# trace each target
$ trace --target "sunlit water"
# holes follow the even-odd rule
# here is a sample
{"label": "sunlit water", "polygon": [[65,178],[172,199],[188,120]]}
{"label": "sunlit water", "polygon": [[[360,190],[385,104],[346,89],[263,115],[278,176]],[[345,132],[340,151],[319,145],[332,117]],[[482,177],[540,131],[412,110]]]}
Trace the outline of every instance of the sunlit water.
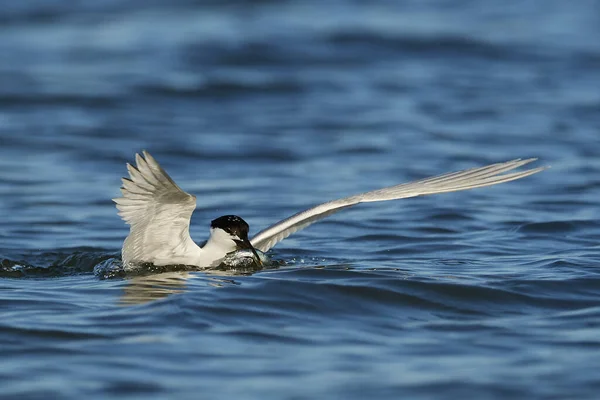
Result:
{"label": "sunlit water", "polygon": [[[0,20],[0,398],[252,398],[271,399],[330,398],[596,398],[600,390],[600,231],[598,202],[600,191],[600,13],[597,1],[496,3],[400,2],[395,7],[383,2],[251,2],[128,2],[3,2]],[[253,233],[300,210],[331,199],[431,175],[521,157],[536,157],[553,168],[523,180],[468,192],[358,206],[291,236],[268,253],[278,264],[260,272],[218,270],[205,273],[182,267],[121,271],[119,249],[127,232],[110,199],[117,196],[126,164],[141,149],[149,149],[183,188],[199,197],[192,222],[192,235],[199,243],[207,238],[209,221],[223,214],[238,214],[248,221]]]}

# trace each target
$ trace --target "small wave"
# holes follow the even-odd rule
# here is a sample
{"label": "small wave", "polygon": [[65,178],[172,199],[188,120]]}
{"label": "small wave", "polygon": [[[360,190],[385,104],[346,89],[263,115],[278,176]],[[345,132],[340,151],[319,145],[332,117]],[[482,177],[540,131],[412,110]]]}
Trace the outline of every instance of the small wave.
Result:
{"label": "small wave", "polygon": [[91,273],[96,265],[106,260],[114,257],[114,254],[109,254],[102,252],[80,250],[68,254],[62,253],[45,253],[32,257],[34,261],[3,259],[0,260],[0,277],[8,278],[47,277],[57,277]]}
{"label": "small wave", "polygon": [[118,101],[116,97],[97,95],[91,95],[64,93],[47,94],[37,93],[33,93],[25,94],[21,93],[19,94],[4,94],[0,95],[0,106],[7,107],[40,106],[84,106],[87,108],[104,108],[116,105]]}
{"label": "small wave", "polygon": [[292,81],[276,80],[272,80],[256,82],[243,82],[232,80],[217,80],[209,82],[180,85],[171,84],[166,82],[150,83],[143,85],[138,85],[136,89],[146,95],[151,95],[173,97],[192,97],[196,98],[203,97],[209,98],[229,96],[234,96],[246,94],[296,94],[304,91],[304,86],[298,83]]}
{"label": "small wave", "polygon": [[587,227],[597,227],[596,223],[592,221],[577,221],[574,220],[570,221],[560,221],[538,222],[525,224],[519,227],[518,231],[525,233],[562,233],[578,231]]}
{"label": "small wave", "polygon": [[389,50],[416,53],[428,53],[444,57],[454,54],[469,55],[487,59],[500,60],[520,60],[534,56],[532,50],[485,41],[469,37],[445,35],[422,36],[408,35],[395,35],[366,31],[340,31],[329,35],[327,39],[335,46],[368,46],[370,51],[378,50]]}

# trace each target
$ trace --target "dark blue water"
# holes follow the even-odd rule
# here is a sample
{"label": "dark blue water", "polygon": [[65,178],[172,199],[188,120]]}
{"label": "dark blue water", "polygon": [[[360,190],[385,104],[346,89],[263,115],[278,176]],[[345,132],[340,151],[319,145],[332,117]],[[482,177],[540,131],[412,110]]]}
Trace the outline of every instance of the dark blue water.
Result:
{"label": "dark blue water", "polygon": [[[600,390],[600,241],[600,3],[596,1],[450,2],[440,0],[396,2],[320,1],[13,1],[0,3],[0,398],[34,399],[175,398],[348,399],[397,398],[596,398]],[[107,278],[96,271],[117,260],[127,231],[110,199],[117,196],[126,163],[140,150],[149,149],[184,189],[199,196],[191,237],[206,240],[210,220],[224,214],[243,215],[254,233],[297,211],[331,199],[431,175],[521,157],[536,157],[553,168],[524,180],[473,191],[360,206],[341,213],[288,238],[269,253],[285,265],[249,275],[176,271]]]}

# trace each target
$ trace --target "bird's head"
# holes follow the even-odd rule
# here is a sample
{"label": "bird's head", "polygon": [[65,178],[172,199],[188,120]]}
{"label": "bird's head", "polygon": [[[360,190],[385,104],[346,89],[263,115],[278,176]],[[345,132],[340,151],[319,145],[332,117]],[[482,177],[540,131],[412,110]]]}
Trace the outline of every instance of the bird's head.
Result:
{"label": "bird's head", "polygon": [[238,250],[251,250],[256,259],[257,263],[262,266],[262,262],[256,251],[248,239],[249,225],[240,217],[233,215],[226,215],[213,220],[211,223],[210,231],[211,233],[210,240],[215,242],[230,252]]}

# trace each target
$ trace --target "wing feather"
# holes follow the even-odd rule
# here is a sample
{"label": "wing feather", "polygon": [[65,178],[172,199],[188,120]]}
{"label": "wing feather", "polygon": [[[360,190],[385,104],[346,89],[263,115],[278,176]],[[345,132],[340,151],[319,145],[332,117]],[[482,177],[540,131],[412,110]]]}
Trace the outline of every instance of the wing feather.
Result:
{"label": "wing feather", "polygon": [[127,164],[129,178],[122,178],[123,185],[121,189],[122,197],[113,199],[121,217],[130,227],[130,232],[123,245],[122,256],[124,262],[152,262],[163,259],[176,258],[177,252],[184,253],[186,248],[195,246],[189,234],[189,226],[191,216],[196,207],[196,198],[182,190],[150,154],[144,151],[142,156],[136,154],[136,166]]}
{"label": "wing feather", "polygon": [[392,200],[432,194],[465,190],[494,185],[519,179],[540,172],[548,167],[542,167],[506,174],[505,173],[537,160],[533,158],[523,160],[519,159],[461,171],[449,173],[420,180],[371,191],[324,203],[296,214],[265,229],[254,236],[251,241],[254,247],[264,252],[268,251],[276,244],[290,235],[332,214],[360,203]]}

